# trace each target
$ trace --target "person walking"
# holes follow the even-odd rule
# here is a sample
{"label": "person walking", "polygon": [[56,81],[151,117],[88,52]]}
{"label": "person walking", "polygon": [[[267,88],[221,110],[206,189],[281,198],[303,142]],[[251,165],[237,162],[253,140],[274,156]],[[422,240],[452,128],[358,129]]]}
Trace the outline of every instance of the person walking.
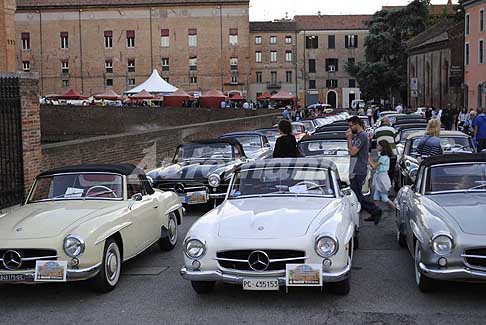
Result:
{"label": "person walking", "polygon": [[388,172],[391,162],[390,158],[394,156],[392,149],[390,145],[387,141],[383,140],[378,143],[377,149],[379,153],[379,158],[377,162],[373,161],[370,157],[369,162],[370,165],[375,171],[372,184],[373,188],[373,199],[377,207],[379,207],[379,203],[380,201],[388,205],[391,209],[395,210],[396,208],[394,203],[389,199],[388,194],[391,187],[391,181]]}
{"label": "person walking", "polygon": [[292,133],[292,125],[290,121],[284,119],[279,122],[278,126],[281,136],[277,138],[274,149],[273,154],[273,158],[295,158],[303,156],[297,146],[297,142],[294,135]]}
{"label": "person walking", "polygon": [[369,146],[370,146],[367,134],[363,128],[361,120],[358,116],[353,116],[348,121],[349,128],[346,132],[348,150],[351,156],[350,163],[349,177],[350,181],[350,187],[355,193],[363,209],[367,211],[371,216],[364,221],[374,221],[376,225],[380,222],[382,215],[382,210],[373,203],[366,199],[362,192],[362,188],[368,173]]}
{"label": "person walking", "polygon": [[440,155],[444,152],[443,151],[440,141],[441,121],[437,118],[432,118],[428,123],[426,131],[424,136],[422,137],[417,146],[417,153],[419,157],[423,159],[431,156]]}
{"label": "person walking", "polygon": [[394,179],[395,169],[397,161],[397,157],[398,153],[396,145],[398,141],[398,133],[395,128],[392,127],[390,121],[386,116],[382,120],[380,127],[376,128],[374,136],[378,145],[381,141],[386,141],[389,145],[393,154],[390,157],[390,162],[388,172],[390,179]]}
{"label": "person walking", "polygon": [[367,109],[366,114],[368,118],[370,125],[373,125],[373,110],[370,105]]}
{"label": "person walking", "polygon": [[465,121],[462,132],[472,137],[474,134],[474,129],[473,124],[477,116],[477,112],[473,110],[471,110],[468,115],[468,116]]}
{"label": "person walking", "polygon": [[482,107],[482,113],[477,116],[472,125],[474,129],[474,137],[476,140],[478,147],[478,152],[483,152],[481,151],[486,150],[486,107]]}
{"label": "person walking", "polygon": [[291,121],[291,117],[287,107],[286,106],[282,113],[282,116],[285,120],[290,121]]}
{"label": "person walking", "polygon": [[464,129],[464,125],[469,116],[468,111],[467,113],[467,108],[463,108],[459,114],[458,117],[457,130],[459,131],[463,131]]}

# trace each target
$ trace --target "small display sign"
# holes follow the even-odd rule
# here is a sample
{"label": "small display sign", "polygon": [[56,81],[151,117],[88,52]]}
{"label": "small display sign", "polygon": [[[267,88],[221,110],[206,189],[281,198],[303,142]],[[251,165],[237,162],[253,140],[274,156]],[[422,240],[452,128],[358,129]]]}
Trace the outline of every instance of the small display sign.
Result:
{"label": "small display sign", "polygon": [[288,287],[297,286],[322,286],[322,266],[319,264],[286,264],[286,284]]}
{"label": "small display sign", "polygon": [[35,271],[35,275],[34,280],[40,282],[66,282],[67,266],[67,261],[36,261]]}

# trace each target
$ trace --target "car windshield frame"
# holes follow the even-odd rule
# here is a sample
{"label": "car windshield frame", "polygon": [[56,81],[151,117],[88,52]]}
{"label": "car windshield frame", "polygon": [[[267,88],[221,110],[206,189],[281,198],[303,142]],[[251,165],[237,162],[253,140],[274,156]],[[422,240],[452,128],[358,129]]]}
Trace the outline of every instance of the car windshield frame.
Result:
{"label": "car windshield frame", "polygon": [[[245,151],[245,152],[250,151],[254,151],[259,150],[263,148],[263,143],[262,136],[261,136],[257,134],[242,134],[244,135],[239,135],[231,136],[230,138],[237,140],[241,145]],[[258,138],[258,141],[259,145],[257,146],[248,145],[247,143],[246,145],[244,144],[248,142],[243,142],[239,140],[242,138]]]}
{"label": "car windshield frame", "polygon": [[[325,139],[319,140],[321,139],[317,139],[315,140],[303,141],[299,143],[299,147],[303,152],[305,156],[313,157],[318,156],[349,156],[349,152],[347,148],[347,142],[344,140],[339,140]],[[319,150],[320,154],[314,154],[316,155],[309,154],[307,154],[311,152],[305,150],[300,146],[308,145],[312,143],[317,143],[315,142],[324,143],[322,144],[333,143],[339,143],[344,145],[344,147],[342,148],[334,148]],[[343,153],[339,155],[338,154],[338,153]]]}
{"label": "car windshield frame", "polygon": [[[68,173],[60,173],[48,175],[37,177],[26,199],[26,204],[38,203],[45,202],[68,201],[74,201],[78,200],[87,201],[95,201],[99,200],[104,201],[124,201],[126,196],[126,181],[122,174],[117,173],[105,172],[70,172]],[[57,177],[64,176],[70,176],[72,175],[106,175],[120,177],[121,183],[119,184],[121,193],[119,197],[99,197],[100,196],[89,197],[83,196],[84,192],[80,193],[76,193],[76,188],[72,187],[73,190],[71,192],[72,197],[64,197],[68,195],[66,191],[61,198],[59,194],[54,197],[36,200],[32,199],[39,184],[40,180],[44,179]],[[117,193],[114,190],[113,193]],[[107,192],[108,194],[113,192]],[[105,185],[100,185],[101,186],[107,186]],[[82,196],[77,196],[80,194]]]}
{"label": "car windshield frame", "polygon": [[[191,161],[221,161],[219,160],[229,161],[237,159],[237,155],[236,148],[232,144],[224,142],[216,142],[214,143],[189,143],[178,146],[175,154],[173,159],[173,163],[178,164],[176,163]],[[179,160],[179,155],[180,151],[190,147],[206,147],[215,146],[217,145],[223,145],[227,146],[231,148],[231,157],[224,157],[224,153],[222,158],[210,157],[183,157]]]}
{"label": "car windshield frame", "polygon": [[[330,198],[337,198],[339,194],[338,186],[337,185],[331,169],[323,167],[311,167],[305,166],[276,168],[276,165],[271,167],[260,167],[238,170],[233,173],[226,195],[226,199],[230,200],[234,200],[250,198],[279,197],[307,197]],[[327,190],[333,192],[328,194],[320,193],[322,194],[288,192],[278,193],[276,192],[260,194],[234,195],[237,191],[232,194],[233,190],[236,185],[236,180],[242,172],[259,172],[263,173],[268,170],[271,173],[276,170],[277,168],[280,172],[297,169],[306,170],[310,170],[314,172],[327,172],[326,180],[331,188]],[[291,186],[295,187],[296,185]],[[285,186],[287,185],[280,185]]]}
{"label": "car windshield frame", "polygon": [[[424,195],[431,195],[453,193],[486,193],[486,162],[482,162],[478,161],[479,162],[463,162],[440,164],[430,166],[425,170],[426,174],[424,178],[423,191]],[[479,181],[483,184],[476,184],[479,185],[484,185],[480,188],[474,188],[474,186],[469,186],[468,188],[460,189],[435,190],[432,190],[430,182],[431,182],[432,173],[432,169],[437,168],[456,166],[465,166],[468,165],[484,165],[485,173],[483,176],[485,181]],[[464,175],[463,176],[461,172],[461,177],[470,176],[468,175]]]}

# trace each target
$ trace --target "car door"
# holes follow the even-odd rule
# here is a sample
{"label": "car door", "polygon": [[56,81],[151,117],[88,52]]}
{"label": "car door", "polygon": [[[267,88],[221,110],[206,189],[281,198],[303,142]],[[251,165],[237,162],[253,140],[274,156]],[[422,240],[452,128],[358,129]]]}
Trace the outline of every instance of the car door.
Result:
{"label": "car door", "polygon": [[417,214],[420,207],[417,206],[420,198],[421,197],[422,183],[424,180],[425,168],[420,168],[417,178],[412,186],[407,187],[407,192],[405,196],[404,207],[404,230],[406,237],[408,246],[410,251],[414,253],[414,233],[412,227],[412,225],[417,223]]}

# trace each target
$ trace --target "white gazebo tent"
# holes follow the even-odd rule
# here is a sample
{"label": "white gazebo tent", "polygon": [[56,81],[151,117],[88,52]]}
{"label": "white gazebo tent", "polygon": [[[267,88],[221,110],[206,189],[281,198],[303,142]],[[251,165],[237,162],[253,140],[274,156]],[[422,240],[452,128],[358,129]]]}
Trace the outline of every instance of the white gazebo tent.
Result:
{"label": "white gazebo tent", "polygon": [[126,92],[126,94],[131,95],[139,93],[144,90],[153,95],[167,95],[176,92],[177,88],[167,82],[161,77],[156,69],[154,69],[150,77],[146,81],[132,89]]}

